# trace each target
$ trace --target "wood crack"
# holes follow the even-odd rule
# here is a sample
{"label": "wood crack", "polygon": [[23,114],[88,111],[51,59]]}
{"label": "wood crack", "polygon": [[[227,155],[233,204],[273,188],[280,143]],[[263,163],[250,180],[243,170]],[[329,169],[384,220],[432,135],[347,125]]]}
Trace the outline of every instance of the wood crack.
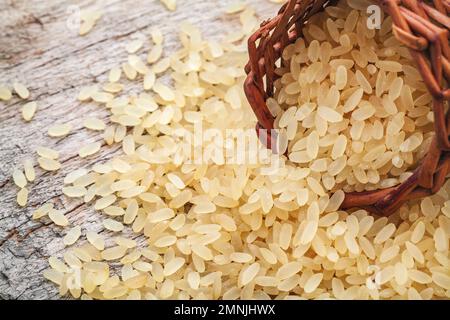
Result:
{"label": "wood crack", "polygon": [[16,233],[18,233],[16,228],[15,228],[11,230],[4,239],[0,240],[0,247],[5,243],[12,238],[18,234]]}

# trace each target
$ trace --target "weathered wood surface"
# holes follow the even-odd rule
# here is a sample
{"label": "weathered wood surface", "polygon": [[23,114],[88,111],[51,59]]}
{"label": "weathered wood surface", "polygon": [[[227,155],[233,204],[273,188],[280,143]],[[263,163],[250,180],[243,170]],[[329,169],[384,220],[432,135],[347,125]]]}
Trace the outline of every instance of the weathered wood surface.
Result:
{"label": "weathered wood surface", "polygon": [[[88,225],[91,230],[102,231],[99,216],[88,206],[79,201],[68,201],[61,192],[63,176],[76,168],[89,166],[96,161],[102,161],[121,151],[116,147],[105,147],[99,156],[84,160],[77,157],[77,150],[82,143],[101,141],[100,135],[83,129],[82,122],[87,114],[105,118],[106,112],[94,105],[80,104],[76,99],[79,87],[103,81],[110,68],[123,62],[127,55],[123,46],[134,36],[141,34],[149,36],[151,27],[158,26],[166,36],[165,47],[169,51],[177,47],[178,26],[181,21],[188,20],[201,28],[206,38],[220,38],[224,30],[232,30],[237,27],[237,20],[223,14],[224,8],[235,0],[178,0],[177,12],[169,12],[156,0],[98,0],[105,13],[91,32],[83,38],[67,27],[67,21],[70,17],[69,6],[75,4],[83,8],[93,7],[95,1],[51,0],[1,0],[0,5],[0,83],[10,85],[16,79],[28,85],[31,92],[31,99],[38,102],[38,111],[32,122],[26,123],[22,120],[20,111],[24,101],[15,98],[7,103],[0,102],[0,299],[57,299],[58,295],[55,287],[43,279],[42,272],[47,266],[48,256],[62,253],[63,247],[61,238],[66,232],[45,221],[41,222],[31,220],[32,210],[51,200],[57,208],[64,209],[72,224]],[[26,157],[34,159],[37,176],[36,181],[28,186],[31,191],[27,208],[19,208],[15,201],[18,189],[13,184],[11,174],[14,167],[21,164]],[[48,146],[60,151],[60,159],[64,167],[57,173],[44,172],[37,167],[35,149],[39,145]],[[51,123],[71,123],[74,130],[64,139],[49,138],[46,133]],[[247,0],[256,10],[261,18],[270,17],[278,7],[267,0]],[[147,41],[145,49],[151,46]]]}

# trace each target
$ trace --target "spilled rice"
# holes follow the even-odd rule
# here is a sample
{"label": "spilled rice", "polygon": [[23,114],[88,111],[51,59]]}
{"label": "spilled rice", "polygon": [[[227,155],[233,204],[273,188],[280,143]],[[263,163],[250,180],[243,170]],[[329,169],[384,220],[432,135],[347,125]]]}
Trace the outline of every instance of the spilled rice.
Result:
{"label": "spilled rice", "polygon": [[[184,128],[192,133],[196,125],[217,130],[254,128],[255,119],[243,94],[244,68],[247,61],[246,39],[258,25],[253,10],[238,3],[228,8],[228,12],[240,16],[242,28],[220,42],[205,41],[195,26],[183,23],[180,35],[181,49],[167,58],[163,53],[163,37],[156,29],[152,34],[154,44],[145,59],[137,55],[139,43],[128,46],[129,59],[109,72],[108,81],[102,91],[95,86],[82,89],[78,98],[82,101],[93,101],[111,112],[108,125],[91,117],[83,121],[86,129],[102,131],[106,145],[122,144],[123,153],[104,163],[76,170],[65,177],[63,193],[68,197],[80,198],[97,211],[106,231],[100,234],[71,223],[62,211],[47,203],[32,214],[34,219],[51,219],[57,226],[68,227],[63,242],[68,247],[62,257],[51,257],[44,276],[58,286],[60,294],[85,299],[270,299],[326,299],[433,299],[450,297],[449,245],[450,225],[450,179],[436,195],[406,204],[390,218],[373,217],[363,210],[349,212],[337,210],[344,197],[343,190],[361,190],[392,186],[406,179],[427,148],[432,135],[431,100],[405,49],[392,36],[389,17],[385,19],[380,30],[366,30],[364,14],[342,0],[337,7],[330,7],[312,18],[303,39],[286,48],[282,55],[286,66],[275,71],[282,77],[276,82],[276,96],[268,102],[280,130],[279,149],[288,151],[277,170],[268,170],[265,164],[228,164],[225,155],[218,150],[214,139],[189,147],[203,154],[203,164],[188,163],[188,150],[178,148],[177,129]],[[35,180],[32,162],[14,171],[14,180],[20,191],[17,199],[20,205],[27,203],[27,181]],[[53,150],[40,148],[38,163],[45,170],[59,170],[58,155]],[[138,95],[127,94],[119,84],[135,80],[143,85]],[[49,136],[60,137],[70,133],[71,127],[60,123],[49,129]],[[100,143],[81,147],[78,154],[83,157],[101,151]],[[0,99],[7,100],[11,92],[0,87]],[[169,85],[159,78],[170,73],[173,82]],[[140,236],[137,241],[130,238],[130,232]],[[229,137],[227,143],[236,143],[236,137]]]}

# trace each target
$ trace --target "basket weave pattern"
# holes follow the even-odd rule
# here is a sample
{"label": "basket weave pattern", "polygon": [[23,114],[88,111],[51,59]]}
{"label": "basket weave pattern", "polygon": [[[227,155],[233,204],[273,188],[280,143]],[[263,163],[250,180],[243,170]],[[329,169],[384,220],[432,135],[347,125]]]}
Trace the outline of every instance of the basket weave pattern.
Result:
{"label": "basket weave pattern", "polygon": [[[436,193],[443,185],[447,176],[450,172],[450,110],[445,111],[450,99],[450,90],[448,86],[450,79],[450,49],[449,44],[450,14],[450,0],[434,0],[432,4],[419,0],[374,0],[393,20],[393,35],[410,49],[411,55],[433,99],[434,126],[435,134],[428,152],[418,165],[413,174],[404,182],[396,186],[381,190],[347,193],[341,208],[346,209],[354,207],[363,208],[373,213],[386,216],[392,214],[407,200],[420,198]],[[249,38],[248,47],[250,60],[246,67],[247,77],[244,88],[248,100],[258,120],[257,131],[261,129],[273,130],[274,119],[266,105],[266,99],[274,95],[274,82],[277,78],[275,71],[275,64],[280,58],[284,48],[302,36],[302,27],[309,18],[329,4],[326,0],[289,0],[280,10],[276,17],[262,23],[260,29]],[[270,135],[267,135],[267,141],[262,142],[271,147]]]}

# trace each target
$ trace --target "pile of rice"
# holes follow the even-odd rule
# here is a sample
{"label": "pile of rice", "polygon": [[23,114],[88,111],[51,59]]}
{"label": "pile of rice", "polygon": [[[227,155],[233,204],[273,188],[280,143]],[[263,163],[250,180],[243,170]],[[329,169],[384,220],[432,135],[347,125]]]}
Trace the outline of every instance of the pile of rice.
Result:
{"label": "pile of rice", "polygon": [[[202,164],[189,163],[184,149],[178,148],[177,132],[181,127],[193,133],[195,126],[201,124],[204,131],[213,127],[223,133],[228,129],[253,129],[256,121],[243,94],[244,66],[247,61],[246,40],[259,23],[251,8],[236,5],[228,11],[239,16],[243,27],[220,42],[204,41],[197,27],[187,24],[181,26],[181,50],[162,59],[163,36],[153,31],[154,44],[145,61],[138,52],[139,44],[129,45],[130,58],[119,68],[113,68],[102,91],[95,86],[81,90],[80,100],[93,100],[110,111],[109,125],[91,118],[85,121],[86,128],[102,131],[107,144],[122,143],[123,154],[106,163],[93,165],[91,169],[80,169],[66,176],[63,192],[68,197],[81,198],[98,212],[105,230],[99,234],[82,226],[71,226],[63,241],[68,247],[62,258],[51,257],[44,276],[59,286],[60,294],[85,299],[427,299],[450,297],[449,241],[450,229],[450,179],[436,195],[406,205],[390,218],[375,217],[362,210],[338,211],[344,195],[342,190],[361,190],[392,186],[406,179],[428,147],[433,127],[429,95],[405,48],[392,37],[390,18],[384,19],[380,30],[367,30],[363,1],[343,1],[312,18],[305,30],[305,37],[283,51],[284,66],[276,71],[281,77],[276,83],[276,96],[268,101],[280,132],[279,149],[288,151],[288,158],[282,156],[277,170],[266,170],[268,164],[228,164],[212,137],[206,143],[189,146],[204,155]],[[58,226],[69,226],[70,220],[48,203],[34,213],[34,219],[52,219]],[[57,153],[41,149],[41,167],[57,171]],[[122,91],[125,80],[142,82],[143,89],[137,96]],[[78,155],[85,157],[100,151],[99,144],[82,147]],[[158,77],[169,72],[174,83],[168,85]],[[65,135],[71,128],[54,128],[53,135]],[[229,137],[225,145],[233,145],[238,137]],[[137,241],[129,237],[130,231],[140,236]]]}
{"label": "pile of rice", "polygon": [[275,119],[275,127],[280,129],[279,152],[283,153],[288,150],[289,160],[313,171],[315,180],[321,181],[325,190],[336,190],[344,186],[344,191],[357,191],[372,190],[394,186],[404,181],[412,175],[411,171],[428,150],[434,136],[433,113],[431,109],[432,98],[414,65],[407,48],[399,43],[392,33],[392,22],[390,16],[383,20],[379,30],[367,28],[366,8],[368,4],[363,1],[349,1],[350,7],[343,3],[336,7],[330,7],[313,17],[304,31],[305,36],[284,50],[283,57],[286,67],[277,69],[276,73],[282,77],[274,83],[277,90],[276,99],[269,99],[268,106]]}

